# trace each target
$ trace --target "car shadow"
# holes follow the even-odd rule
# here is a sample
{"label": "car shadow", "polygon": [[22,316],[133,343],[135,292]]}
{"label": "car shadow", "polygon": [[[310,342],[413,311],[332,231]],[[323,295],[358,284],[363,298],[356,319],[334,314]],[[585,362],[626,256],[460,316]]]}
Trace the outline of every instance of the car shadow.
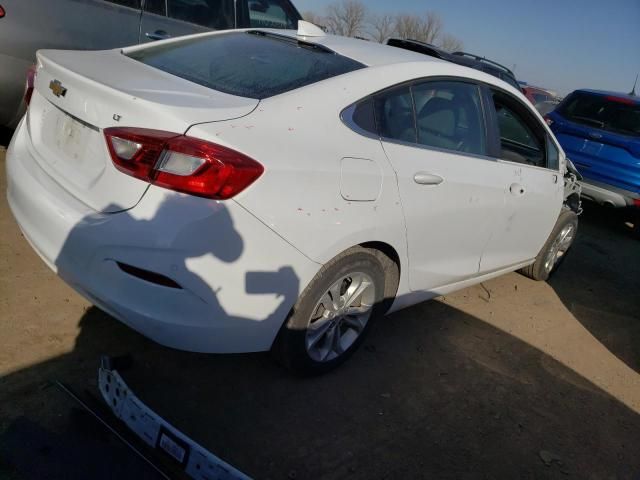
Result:
{"label": "car shadow", "polygon": [[[46,386],[46,380],[62,380],[80,392],[86,389],[97,397],[96,372],[100,354],[133,355],[133,366],[122,375],[141,400],[193,439],[254,478],[566,478],[631,478],[640,471],[637,447],[640,443],[640,416],[551,357],[507,333],[439,301],[431,301],[399,312],[377,322],[362,349],[338,370],[324,376],[305,379],[291,375],[274,363],[268,354],[206,355],[182,352],[159,346],[124,326],[93,306],[83,315],[75,346],[70,353],[10,374],[0,380],[0,416],[5,422],[0,440],[0,457],[24,479],[35,479],[43,471],[63,473],[45,478],[88,478],[75,468],[59,466],[73,451],[84,458],[75,465],[96,467],[105,474],[94,478],[129,478],[121,472],[124,464],[136,478],[157,478],[115,454],[113,444],[79,422],[71,400]],[[60,457],[52,454],[61,438],[68,454]],[[33,431],[50,432],[44,436]]]}
{"label": "car shadow", "polygon": [[[57,380],[97,397],[97,368],[102,355],[134,357],[133,367],[122,374],[136,395],[157,413],[218,456],[256,478],[564,478],[567,474],[576,478],[629,478],[640,473],[640,416],[618,400],[533,346],[443,302],[432,300],[377,321],[363,347],[341,368],[324,376],[305,379],[293,376],[273,362],[269,354],[209,355],[182,352],[163,347],[134,332],[94,306],[80,317],[74,346],[69,352],[5,375],[0,381],[0,475],[27,479],[154,478],[158,477],[78,410],[77,405],[50,385]],[[149,237],[149,244],[163,245],[183,254],[172,263],[186,274],[190,285],[217,315],[226,313],[215,288],[190,269],[190,258],[208,255],[230,266],[252,246],[236,232],[230,214],[222,206],[206,212],[191,229],[167,228],[166,238]],[[263,322],[281,321],[298,297],[301,286],[290,266],[278,265],[270,272],[246,272],[244,287],[246,295],[271,295],[280,301],[272,311],[264,311]],[[89,262],[83,232],[96,219],[88,218],[73,229],[55,263],[63,276],[73,276],[75,262]],[[154,223],[177,218],[170,205],[162,205],[150,219],[140,220],[124,211],[123,233],[150,230]],[[623,316],[638,305],[636,299],[617,295],[606,311]],[[555,280],[571,306],[570,286],[581,277],[565,279],[572,272],[570,258]],[[604,281],[634,281],[633,268],[614,255],[616,269],[627,268],[621,280],[613,280],[614,271],[597,272]],[[575,306],[591,300],[587,295],[574,298]],[[614,289],[595,283],[606,294],[615,295]],[[256,323],[256,319],[234,317],[234,321]],[[625,251],[630,262],[637,254]]]}
{"label": "car shadow", "polygon": [[640,293],[640,243],[633,235],[628,212],[610,209],[585,202],[585,210],[580,219],[579,233],[571,250],[564,262],[548,282],[574,316],[608,349],[631,368],[640,374]]}

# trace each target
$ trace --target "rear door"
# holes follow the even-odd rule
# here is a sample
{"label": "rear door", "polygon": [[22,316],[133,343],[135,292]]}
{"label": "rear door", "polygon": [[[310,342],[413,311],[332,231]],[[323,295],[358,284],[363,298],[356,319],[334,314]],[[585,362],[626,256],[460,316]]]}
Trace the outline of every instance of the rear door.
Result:
{"label": "rear door", "polygon": [[587,181],[592,180],[605,183],[629,191],[640,193],[640,103],[624,97],[599,95],[582,92],[576,92],[570,96],[552,116],[554,121],[552,128],[567,154]]}
{"label": "rear door", "polygon": [[141,22],[140,35],[140,43],[213,30],[223,30],[236,28],[236,9],[234,0],[145,0],[144,9]]}
{"label": "rear door", "polygon": [[409,257],[409,277],[411,290],[431,290],[477,276],[483,249],[492,237],[495,226],[504,213],[504,171],[496,161],[489,158],[483,107],[479,85],[458,80],[419,82],[411,86],[401,86],[382,93],[376,99],[376,117],[384,149],[396,173],[406,222]]}
{"label": "rear door", "polygon": [[536,257],[550,233],[559,215],[563,200],[563,177],[560,172],[560,151],[538,117],[531,111],[531,107],[507,92],[487,89],[487,99],[493,106],[492,112],[498,135],[496,141],[500,147],[498,162],[502,177],[506,178],[505,187],[505,212],[500,217],[493,234],[484,251],[481,264],[481,274],[512,266]]}

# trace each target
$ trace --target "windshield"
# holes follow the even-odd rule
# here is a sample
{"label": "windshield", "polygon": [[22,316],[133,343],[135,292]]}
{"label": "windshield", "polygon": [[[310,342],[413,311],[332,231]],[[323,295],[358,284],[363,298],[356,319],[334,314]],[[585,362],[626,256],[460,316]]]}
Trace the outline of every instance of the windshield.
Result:
{"label": "windshield", "polygon": [[559,113],[569,120],[575,122],[615,133],[631,136],[640,136],[640,103],[623,97],[596,95],[579,92],[572,95],[562,107]]}
{"label": "windshield", "polygon": [[263,99],[365,67],[360,63],[318,45],[298,41],[294,38],[254,31],[228,33],[196,38],[166,45],[160,45],[129,53],[129,57],[161,70],[212,89],[233,95],[256,99]]}

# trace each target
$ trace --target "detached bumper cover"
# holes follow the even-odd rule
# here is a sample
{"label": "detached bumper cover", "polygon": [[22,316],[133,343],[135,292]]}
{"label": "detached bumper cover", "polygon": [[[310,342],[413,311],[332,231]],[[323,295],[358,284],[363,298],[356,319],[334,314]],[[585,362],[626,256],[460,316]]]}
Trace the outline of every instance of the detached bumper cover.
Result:
{"label": "detached bumper cover", "polygon": [[136,397],[116,371],[99,368],[99,389],[104,399],[116,416],[121,420],[138,436],[152,448],[157,449],[168,455],[181,465],[187,475],[196,480],[250,480],[248,476],[222,460],[182,433],[154,412]]}

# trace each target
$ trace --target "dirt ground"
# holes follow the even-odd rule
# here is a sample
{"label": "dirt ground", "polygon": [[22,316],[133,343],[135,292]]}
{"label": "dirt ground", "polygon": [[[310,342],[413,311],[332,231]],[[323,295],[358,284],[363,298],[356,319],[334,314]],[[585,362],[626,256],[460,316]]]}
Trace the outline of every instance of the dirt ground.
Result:
{"label": "dirt ground", "polygon": [[253,477],[263,479],[528,478],[640,479],[640,242],[632,237],[623,217],[588,205],[574,249],[550,283],[536,283],[514,273],[457,293],[401,311],[376,324],[363,348],[343,367],[327,376],[311,379],[294,378],[275,364],[268,354],[222,356],[190,354],[163,348],[141,337],[86,302],[49,271],[20,234],[5,201],[4,153],[0,153],[0,364],[0,478],[155,478],[99,428],[87,429],[73,403],[49,383],[59,379],[85,395],[97,396],[96,371],[101,354],[132,354],[134,366],[123,375],[136,394],[153,409],[211,451]]}

